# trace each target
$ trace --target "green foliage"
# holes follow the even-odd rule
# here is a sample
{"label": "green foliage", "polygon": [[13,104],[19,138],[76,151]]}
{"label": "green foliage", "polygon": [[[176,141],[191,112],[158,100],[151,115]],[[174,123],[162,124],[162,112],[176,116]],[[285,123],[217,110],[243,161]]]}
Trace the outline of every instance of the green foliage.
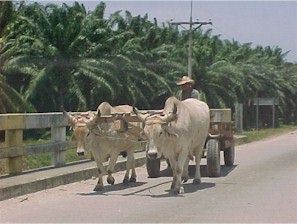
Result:
{"label": "green foliage", "polygon": [[[27,169],[39,169],[37,168],[52,166],[52,153],[41,153],[43,154],[39,154],[27,156],[25,158],[25,162]],[[75,162],[81,160],[81,158],[77,155],[76,150],[77,149],[71,149],[66,151],[65,162],[68,163]]]}
{"label": "green foliage", "polygon": [[[111,14],[107,19],[104,15],[106,5],[101,1],[93,12],[87,12],[83,5],[76,2],[71,5],[62,4],[61,6],[51,4],[44,6],[37,3],[30,4],[22,3],[17,9],[9,2],[0,4],[6,11],[1,10],[0,35],[0,71],[2,75],[0,80],[1,112],[27,110],[34,107],[38,112],[57,111],[62,104],[67,110],[78,111],[94,109],[103,101],[107,101],[114,105],[121,104],[133,104],[141,108],[148,108],[153,109],[162,108],[167,97],[173,95],[176,91],[175,80],[187,72],[187,48],[188,32],[180,31],[174,26],[163,23],[160,27],[155,18],[153,22],[148,20],[148,16],[133,15],[129,12],[118,11]],[[212,35],[212,30],[203,31],[198,28],[193,34],[193,77],[199,90],[211,108],[234,107],[235,102],[244,103],[246,121],[253,120],[253,106],[251,100],[255,97],[275,97],[279,99],[278,112],[286,123],[297,122],[297,83],[296,64],[286,63],[285,58],[287,52],[283,53],[279,47],[262,46],[252,47],[251,43],[242,44],[235,40],[221,40],[219,36]]]}
{"label": "green foliage", "polygon": [[14,10],[13,3],[10,1],[1,1],[0,4],[0,37],[1,37],[8,23],[10,23],[14,16]]}
{"label": "green foliage", "polygon": [[34,108],[30,103],[26,102],[20,94],[14,89],[9,85],[7,83],[4,76],[0,74],[0,113],[4,113],[21,112],[34,112]]}
{"label": "green foliage", "polygon": [[25,163],[27,167],[27,169],[36,169],[42,167],[46,167],[52,165],[52,157],[51,153],[42,153],[44,154],[39,154],[26,156],[25,161]]}

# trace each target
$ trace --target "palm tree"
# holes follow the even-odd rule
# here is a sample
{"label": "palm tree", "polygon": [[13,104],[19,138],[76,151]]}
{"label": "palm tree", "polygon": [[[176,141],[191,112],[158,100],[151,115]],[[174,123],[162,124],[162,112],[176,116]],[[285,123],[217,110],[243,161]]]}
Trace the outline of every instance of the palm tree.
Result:
{"label": "palm tree", "polygon": [[121,12],[117,12],[110,17],[109,22],[112,26],[114,32],[109,41],[114,43],[115,47],[113,51],[102,60],[99,60],[102,66],[101,74],[110,77],[114,77],[112,85],[116,91],[117,99],[111,100],[115,104],[123,104],[121,103],[135,104],[138,106],[147,108],[152,107],[156,104],[156,101],[163,101],[165,96],[173,95],[172,83],[172,79],[168,79],[170,71],[172,73],[173,65],[169,66],[167,60],[167,68],[165,65],[164,56],[164,47],[160,55],[161,48],[165,45],[160,46],[154,37],[160,36],[159,30],[155,28],[155,24],[148,22],[146,16],[143,19],[139,16],[134,17],[127,11],[124,19],[119,13]]}
{"label": "palm tree", "polygon": [[[121,17],[117,11],[107,20],[103,19],[105,4],[100,4],[93,13],[87,14],[83,6],[76,3],[71,7],[64,4],[60,7],[52,4],[44,7],[36,3],[31,5],[25,5],[20,10],[18,19],[9,28],[14,31],[6,35],[5,51],[1,58],[11,58],[5,67],[5,73],[9,80],[19,80],[15,77],[18,73],[23,78],[17,86],[20,91],[36,106],[38,111],[59,110],[60,105],[73,109],[83,110],[89,107],[95,108],[100,101],[107,100],[116,103],[137,103],[149,107],[152,101],[162,92],[171,93],[171,88],[165,78],[166,74],[160,75],[155,68],[160,63],[157,58],[152,55],[147,47],[150,42],[150,48],[158,47],[158,42],[152,36],[152,32],[159,32],[155,25],[147,20],[147,15],[143,19],[139,16],[133,17],[126,11],[126,18]],[[153,94],[153,100],[148,100],[146,94]],[[162,91],[158,91],[161,85]],[[148,30],[152,31],[147,35]]]}
{"label": "palm tree", "polygon": [[[33,106],[26,102],[20,94],[6,82],[6,78],[3,74],[3,67],[6,61],[0,57],[0,113],[15,112],[35,111],[34,110]],[[9,1],[5,2],[0,2],[0,56],[4,50],[4,41],[2,37],[8,26],[12,21],[16,13],[12,2]]]}
{"label": "palm tree", "polygon": [[282,79],[279,79],[280,84],[280,89],[279,91],[283,94],[281,98],[280,102],[282,117],[284,118],[284,122],[289,124],[293,122],[296,124],[297,122],[297,98],[296,100],[297,92],[297,65],[295,64],[290,63],[286,63],[282,65],[281,75]]}
{"label": "palm tree", "polygon": [[30,112],[34,112],[34,107],[27,102],[26,102],[20,94],[6,83],[5,78],[4,76],[0,74],[0,113],[24,112],[28,111]]}
{"label": "palm tree", "polygon": [[0,37],[1,37],[8,23],[10,23],[14,15],[14,10],[13,3],[10,1],[1,1],[0,4]]}
{"label": "palm tree", "polygon": [[[87,37],[88,32],[87,28],[92,27],[93,20],[94,16],[88,15],[83,5],[76,3],[71,7],[64,4],[60,7],[53,5],[43,6],[36,3],[30,5],[26,5],[21,8],[17,20],[8,27],[11,31],[6,36],[6,44],[4,47],[6,50],[1,58],[9,58],[13,57],[8,63],[4,72],[9,76],[16,71],[30,77],[28,81],[23,89],[25,97],[36,105],[38,111],[46,111],[59,110],[60,106],[64,104],[72,109],[76,109],[81,110],[86,109],[87,103],[85,92],[92,91],[89,88],[85,89],[87,83],[91,81],[105,91],[112,93],[112,89],[95,73],[91,71],[94,69],[93,59],[89,59],[85,56],[95,54],[98,46]],[[76,108],[71,108],[73,102],[75,102]]]}

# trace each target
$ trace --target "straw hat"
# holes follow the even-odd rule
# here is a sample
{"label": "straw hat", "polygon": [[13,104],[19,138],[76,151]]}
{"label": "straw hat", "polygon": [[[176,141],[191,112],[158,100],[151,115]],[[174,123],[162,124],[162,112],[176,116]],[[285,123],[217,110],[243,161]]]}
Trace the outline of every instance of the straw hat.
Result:
{"label": "straw hat", "polygon": [[191,83],[194,84],[194,80],[190,78],[187,76],[183,76],[183,77],[175,83],[178,85],[183,85],[187,83]]}

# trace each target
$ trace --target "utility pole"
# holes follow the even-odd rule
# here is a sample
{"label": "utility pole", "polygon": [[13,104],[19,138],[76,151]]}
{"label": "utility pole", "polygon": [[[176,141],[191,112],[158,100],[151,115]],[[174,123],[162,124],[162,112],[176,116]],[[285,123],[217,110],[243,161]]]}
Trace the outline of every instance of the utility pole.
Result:
{"label": "utility pole", "polygon": [[[172,25],[179,25],[183,27],[184,28],[182,25],[189,25],[189,32],[188,49],[188,75],[191,79],[192,75],[192,54],[193,36],[193,31],[197,30],[199,28],[203,25],[208,25],[208,24],[212,25],[212,22],[201,22],[199,21],[193,22],[192,15],[192,0],[191,0],[191,4],[190,21],[188,22],[171,22]],[[199,25],[197,27],[193,29],[193,28],[195,25]]]}

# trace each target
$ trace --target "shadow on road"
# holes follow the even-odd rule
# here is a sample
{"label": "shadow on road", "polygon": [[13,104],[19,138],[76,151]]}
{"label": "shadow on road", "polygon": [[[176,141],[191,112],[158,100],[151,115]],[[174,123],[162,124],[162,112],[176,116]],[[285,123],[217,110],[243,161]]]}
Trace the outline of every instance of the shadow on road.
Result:
{"label": "shadow on road", "polygon": [[[100,195],[104,195],[109,196],[105,193],[116,191],[124,190],[129,188],[133,188],[141,186],[147,183],[148,182],[137,182],[133,183],[130,183],[126,185],[122,183],[120,183],[112,185],[108,185],[104,186],[104,190],[100,191],[96,191],[88,193],[77,193],[78,195],[85,196]],[[94,186],[95,188],[95,185]]]}
{"label": "shadow on road", "polygon": [[[221,177],[225,177],[226,176],[231,172],[237,167],[237,165],[229,166],[221,165]],[[171,168],[167,168],[165,169],[160,171],[160,176],[165,177],[170,177],[172,176],[172,172]],[[207,172],[207,166],[205,165],[200,165],[200,169],[201,177],[208,177]],[[189,165],[189,174],[190,178],[194,178],[195,173],[196,169],[195,165]]]}
{"label": "shadow on road", "polygon": [[[165,190],[165,192],[161,193],[154,193],[153,194],[152,189],[164,184],[171,183],[171,181],[167,181],[167,182],[160,183],[153,186],[148,187],[135,192],[132,192],[128,194],[124,194],[123,196],[128,196],[132,195],[144,197],[160,198],[173,197],[185,197],[186,195],[187,194],[192,193],[205,189],[215,187],[215,183],[208,183],[204,182],[198,185],[193,184],[190,180],[189,183],[185,183],[183,184],[184,190],[184,194],[179,194],[177,195],[173,193],[170,189]],[[145,191],[149,191],[149,195],[148,193],[144,193]]]}
{"label": "shadow on road", "polygon": [[[229,166],[221,165],[221,177],[225,177],[226,176],[231,172],[237,167],[237,165]],[[205,165],[201,165],[200,167],[201,177],[208,177],[207,172],[207,166]],[[195,172],[196,168],[195,170],[195,165],[190,165],[189,168],[189,173],[190,177],[194,177]]]}
{"label": "shadow on road", "polygon": [[226,176],[234,170],[237,166],[238,165],[228,166],[222,165],[221,168],[221,177],[225,177]]}
{"label": "shadow on road", "polygon": [[[134,195],[135,196],[142,196],[155,198],[174,197],[182,197],[186,196],[183,194],[177,195],[173,194],[171,190],[168,189],[159,194],[153,193],[152,190],[162,185],[168,184],[168,188],[169,187],[172,180],[168,181],[164,181],[141,189],[128,193],[115,193],[121,190],[129,189],[139,187],[145,184],[148,184],[145,182],[141,182],[131,183],[128,185],[118,184],[105,186],[104,190],[102,191],[86,193],[77,193],[77,195],[86,196],[94,196],[98,195],[109,196],[115,195],[128,196]],[[188,182],[183,184],[185,194],[195,192],[209,188],[215,187],[215,184],[213,183],[202,182],[202,183],[198,185],[194,185],[190,179]],[[146,192],[148,191],[149,193]]]}
{"label": "shadow on road", "polygon": [[[172,177],[172,169],[168,168],[161,170],[159,178],[152,178],[160,180],[160,182],[153,185],[149,184],[149,186],[139,189],[137,188],[149,183],[143,182],[130,183],[127,185],[120,183],[113,185],[106,185],[103,191],[86,193],[78,193],[78,195],[85,196],[91,196],[100,195],[109,196],[113,195],[130,196],[130,195],[151,197],[153,198],[176,197],[183,197],[187,194],[210,188],[215,187],[215,183],[202,182],[201,184],[196,185],[192,183],[195,173],[195,165],[189,165],[189,174],[190,178],[187,182],[183,184],[185,194],[174,195],[170,189],[164,190],[160,193],[152,193],[153,189],[165,184],[171,184],[172,180],[168,181],[164,181],[163,177]],[[229,166],[221,165],[221,177],[227,176],[231,172],[237,167],[237,165]],[[205,164],[200,166],[201,177],[207,177],[207,168]],[[119,191],[127,189],[132,189],[136,188],[136,190],[125,194],[121,192],[117,193]]]}

